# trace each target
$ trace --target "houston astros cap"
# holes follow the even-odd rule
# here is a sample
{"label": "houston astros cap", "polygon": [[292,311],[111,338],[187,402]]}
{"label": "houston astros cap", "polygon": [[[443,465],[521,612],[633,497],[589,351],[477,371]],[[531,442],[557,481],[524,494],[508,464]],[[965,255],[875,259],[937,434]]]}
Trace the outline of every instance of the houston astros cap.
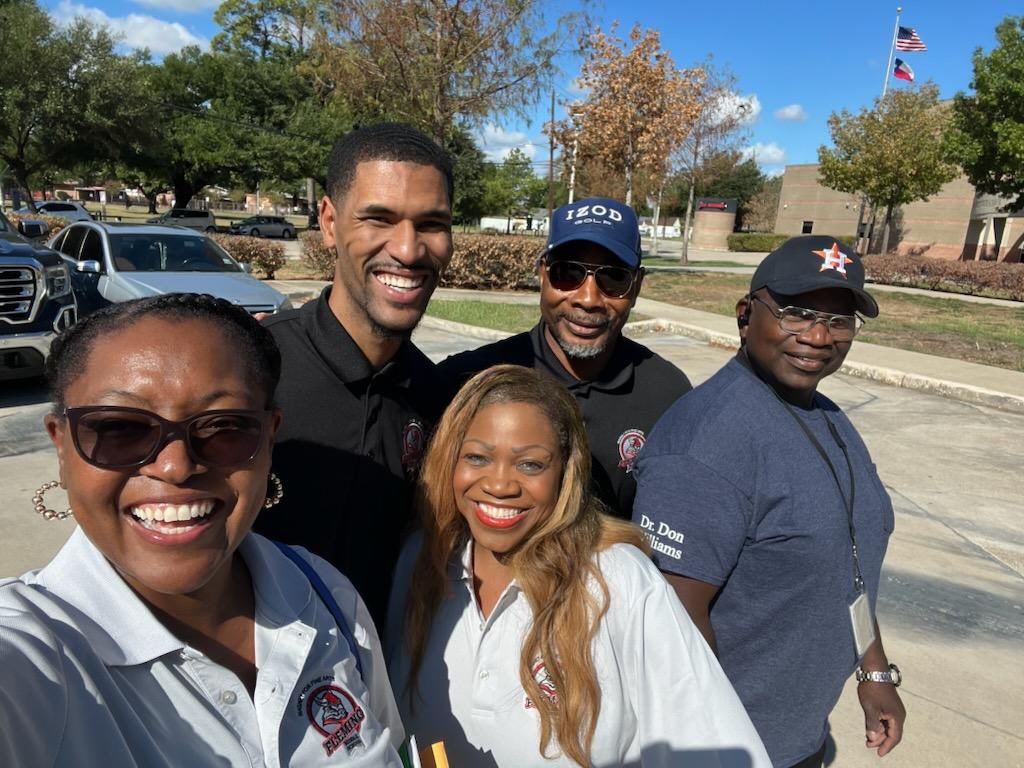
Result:
{"label": "houston astros cap", "polygon": [[639,226],[636,215],[632,208],[612,199],[596,197],[591,197],[562,206],[554,211],[549,231],[549,238],[546,250],[548,254],[572,241],[588,241],[604,247],[632,270],[640,265],[641,252]]}
{"label": "houston astros cap", "polygon": [[853,249],[833,237],[825,235],[810,235],[791,238],[765,257],[755,271],[750,286],[750,293],[766,287],[773,292],[786,296],[792,296],[826,288],[844,288],[854,293],[857,309],[864,315],[871,318],[877,317],[879,310],[876,302],[871,295],[864,290],[865,271],[860,258]]}

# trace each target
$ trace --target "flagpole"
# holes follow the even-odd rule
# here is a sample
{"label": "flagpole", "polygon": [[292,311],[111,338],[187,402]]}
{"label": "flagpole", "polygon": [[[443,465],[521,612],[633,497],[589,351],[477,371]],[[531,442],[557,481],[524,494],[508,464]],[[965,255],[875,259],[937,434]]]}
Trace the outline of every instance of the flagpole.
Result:
{"label": "flagpole", "polygon": [[895,44],[898,33],[900,15],[902,11],[902,7],[897,7],[897,12],[893,35],[885,75],[882,94],[881,98],[884,100],[887,92],[887,87],[890,74],[892,69]]}

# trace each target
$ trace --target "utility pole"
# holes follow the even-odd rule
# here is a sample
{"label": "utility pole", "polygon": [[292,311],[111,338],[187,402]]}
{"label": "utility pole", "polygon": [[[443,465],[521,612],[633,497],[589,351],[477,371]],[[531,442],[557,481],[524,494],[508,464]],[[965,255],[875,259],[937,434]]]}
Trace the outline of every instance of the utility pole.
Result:
{"label": "utility pole", "polygon": [[575,189],[576,169],[579,141],[578,136],[574,139],[572,156],[570,173],[570,177],[568,193],[568,203],[573,203],[575,198]]}
{"label": "utility pole", "polygon": [[555,92],[553,88],[551,95],[550,116],[549,131],[549,156],[548,201],[548,220],[549,232],[554,208],[554,174],[553,176],[555,139],[554,134],[555,112]]}

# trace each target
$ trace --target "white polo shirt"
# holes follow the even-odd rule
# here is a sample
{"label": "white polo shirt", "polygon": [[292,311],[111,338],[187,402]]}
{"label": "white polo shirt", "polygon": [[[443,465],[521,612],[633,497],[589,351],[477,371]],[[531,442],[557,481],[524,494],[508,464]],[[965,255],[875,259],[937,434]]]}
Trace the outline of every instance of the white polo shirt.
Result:
{"label": "white polo shirt", "polygon": [[[600,710],[590,758],[592,766],[629,766],[770,768],[770,761],[752,723],[706,642],[659,571],[640,550],[620,543],[596,556],[610,593],[609,606],[591,647],[601,693]],[[405,727],[421,745],[443,740],[452,766],[496,766],[511,768],[576,765],[564,757],[545,761],[539,753],[539,718],[519,679],[521,645],[533,620],[528,601],[513,581],[485,620],[474,595],[470,544],[450,572],[449,590],[434,619],[412,707],[407,687],[410,666],[401,630],[412,569],[422,539],[415,537],[405,548],[396,571],[388,621],[389,669]],[[544,679],[543,661],[538,659],[534,670],[542,689],[558,695]]]}
{"label": "white polo shirt", "polygon": [[401,766],[395,750],[404,737],[386,673],[376,631],[362,602],[349,581],[324,561],[302,550],[337,599],[360,649],[364,678],[360,679],[347,642],[303,573],[268,540],[251,533],[238,548],[251,573],[255,594],[257,685],[252,699],[236,675],[176,638],[153,614],[79,528],[47,567],[0,585],[0,766],[101,766],[105,768],[179,766]]}

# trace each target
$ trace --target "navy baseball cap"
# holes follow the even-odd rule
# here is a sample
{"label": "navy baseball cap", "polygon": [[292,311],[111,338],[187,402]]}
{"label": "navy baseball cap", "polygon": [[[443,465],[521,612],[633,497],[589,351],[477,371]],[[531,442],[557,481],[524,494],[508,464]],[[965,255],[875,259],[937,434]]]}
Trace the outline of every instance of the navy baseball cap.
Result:
{"label": "navy baseball cap", "polygon": [[589,241],[605,248],[632,270],[640,266],[641,250],[638,220],[632,208],[609,198],[591,197],[562,206],[553,212],[546,251],[549,255],[554,250],[574,241]]}
{"label": "navy baseball cap", "polygon": [[791,238],[765,257],[755,271],[750,286],[750,293],[765,287],[777,294],[792,296],[826,288],[843,288],[853,292],[857,308],[863,315],[872,318],[877,317],[879,310],[876,301],[864,288],[865,272],[861,259],[852,248],[833,237],[825,235],[811,235]]}

